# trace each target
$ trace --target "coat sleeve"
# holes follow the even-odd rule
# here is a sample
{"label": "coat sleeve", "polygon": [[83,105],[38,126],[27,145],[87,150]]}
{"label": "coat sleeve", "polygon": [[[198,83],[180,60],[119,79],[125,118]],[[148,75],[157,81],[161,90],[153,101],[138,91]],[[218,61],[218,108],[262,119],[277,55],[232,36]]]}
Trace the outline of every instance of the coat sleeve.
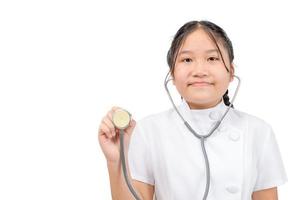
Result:
{"label": "coat sleeve", "polygon": [[130,141],[128,152],[128,162],[131,175],[132,179],[133,179],[152,185],[154,185],[154,179],[152,169],[151,159],[149,145],[146,140],[145,133],[142,129],[140,123],[141,122],[138,122],[135,127],[132,134]]}
{"label": "coat sleeve", "polygon": [[270,126],[268,126],[267,131],[268,134],[264,143],[260,157],[258,161],[258,175],[254,189],[254,191],[256,191],[270,188],[279,186],[286,182],[287,182],[287,177],[279,149],[275,136],[274,132]]}

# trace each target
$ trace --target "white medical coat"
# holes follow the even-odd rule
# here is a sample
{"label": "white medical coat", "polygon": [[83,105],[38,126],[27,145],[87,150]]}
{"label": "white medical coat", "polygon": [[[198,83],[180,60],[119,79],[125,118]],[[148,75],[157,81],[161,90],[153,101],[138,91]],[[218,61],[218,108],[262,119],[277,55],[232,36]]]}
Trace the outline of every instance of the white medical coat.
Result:
{"label": "white medical coat", "polygon": [[[211,178],[210,188],[207,200],[251,200],[251,195],[255,191],[278,186],[287,181],[287,177],[285,171],[278,146],[272,128],[266,122],[256,117],[234,109],[230,109],[228,113],[217,130],[205,141],[205,145],[208,156],[210,166]],[[157,200],[191,200],[202,199],[205,189],[206,180],[205,165],[200,140],[193,135],[186,127],[174,109],[173,108],[162,112],[148,116],[138,121],[133,133],[129,146],[128,161],[130,172],[133,179],[147,183],[155,186],[155,194]],[[179,111],[196,132],[201,135],[206,135],[215,122],[220,118],[227,108],[223,101],[213,108],[197,110],[191,110],[184,100],[178,107]]]}

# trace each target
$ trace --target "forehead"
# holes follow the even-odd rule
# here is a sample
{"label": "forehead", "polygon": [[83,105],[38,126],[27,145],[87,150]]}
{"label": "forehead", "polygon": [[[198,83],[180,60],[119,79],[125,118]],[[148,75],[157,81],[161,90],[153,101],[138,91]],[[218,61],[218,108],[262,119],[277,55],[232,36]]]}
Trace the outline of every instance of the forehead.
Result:
{"label": "forehead", "polygon": [[[183,53],[188,51],[191,52],[214,52],[211,50],[217,49],[216,45],[212,38],[211,39],[207,32],[206,32],[201,28],[199,28],[192,32],[188,35],[187,36],[183,42],[183,43],[180,48],[178,54]],[[221,46],[219,42],[218,44],[220,48],[222,48],[222,44]]]}

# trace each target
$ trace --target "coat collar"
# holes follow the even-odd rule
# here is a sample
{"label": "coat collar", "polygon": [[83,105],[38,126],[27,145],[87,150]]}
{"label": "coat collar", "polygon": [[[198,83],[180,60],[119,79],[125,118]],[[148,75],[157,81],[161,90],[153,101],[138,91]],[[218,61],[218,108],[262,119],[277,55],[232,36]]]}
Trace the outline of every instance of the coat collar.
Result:
{"label": "coat collar", "polygon": [[212,112],[218,111],[216,112],[219,112],[226,111],[227,107],[224,102],[223,99],[216,105],[213,107],[205,109],[191,109],[186,101],[186,99],[185,101],[184,98],[182,103],[184,107],[188,112],[193,112],[191,113],[202,115],[206,115]]}
{"label": "coat collar", "polygon": [[[218,121],[226,111],[227,107],[224,102],[223,99],[215,106],[210,108],[204,109],[191,109],[186,101],[183,99],[182,103],[179,106],[179,111],[185,119],[199,135],[204,135],[208,134],[208,132],[212,127],[216,121]],[[227,116],[226,116],[222,122],[223,123],[219,126],[224,126]],[[229,112],[227,115],[230,115],[230,110]]]}

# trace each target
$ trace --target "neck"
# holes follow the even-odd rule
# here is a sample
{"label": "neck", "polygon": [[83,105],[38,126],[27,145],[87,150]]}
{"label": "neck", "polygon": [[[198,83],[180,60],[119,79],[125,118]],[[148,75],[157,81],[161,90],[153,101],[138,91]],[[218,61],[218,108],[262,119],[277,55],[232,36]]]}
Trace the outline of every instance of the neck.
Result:
{"label": "neck", "polygon": [[189,104],[190,109],[208,109],[214,107],[222,101],[222,99],[215,101],[206,103],[198,104],[200,103],[189,102],[187,101],[188,106]]}

